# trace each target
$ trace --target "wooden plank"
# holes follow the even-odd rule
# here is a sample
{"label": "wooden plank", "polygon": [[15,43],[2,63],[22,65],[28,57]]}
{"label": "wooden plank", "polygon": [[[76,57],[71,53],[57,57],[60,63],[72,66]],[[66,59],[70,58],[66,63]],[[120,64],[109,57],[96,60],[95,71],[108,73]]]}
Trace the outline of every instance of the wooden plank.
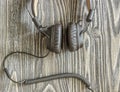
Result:
{"label": "wooden plank", "polygon": [[[71,52],[67,49],[65,37],[65,34],[68,22],[74,21],[74,22],[81,18],[85,19],[88,12],[86,5],[86,0],[39,0],[39,6],[38,4],[39,9],[38,14],[39,14],[38,18],[41,22],[43,26],[49,26],[58,23],[62,23],[63,27],[63,51],[59,54],[52,53],[46,58],[42,59],[38,59],[25,55],[14,55],[7,60],[6,66],[8,66],[10,74],[14,79],[18,80],[26,78],[33,78],[41,76],[45,76],[58,73],[62,73],[69,72],[81,74],[87,78],[91,82],[92,86],[96,92],[120,92],[120,25],[119,27],[120,21],[120,4],[119,0],[93,0],[94,6],[96,6],[95,17],[93,22],[90,26],[88,32],[84,34],[84,47],[75,52]],[[81,81],[72,78],[68,79],[62,79],[35,84],[26,86],[22,85],[17,85],[13,83],[7,78],[5,74],[2,70],[2,61],[5,55],[6,55],[10,52],[15,51],[26,51],[37,55],[41,55],[40,48],[45,47],[45,45],[40,45],[43,43],[40,35],[37,31],[28,14],[25,9],[27,4],[30,10],[30,0],[26,1],[27,0],[1,0],[0,3],[0,25],[1,23],[0,30],[0,70],[0,92],[90,92]],[[81,6],[81,11],[80,9]]]}

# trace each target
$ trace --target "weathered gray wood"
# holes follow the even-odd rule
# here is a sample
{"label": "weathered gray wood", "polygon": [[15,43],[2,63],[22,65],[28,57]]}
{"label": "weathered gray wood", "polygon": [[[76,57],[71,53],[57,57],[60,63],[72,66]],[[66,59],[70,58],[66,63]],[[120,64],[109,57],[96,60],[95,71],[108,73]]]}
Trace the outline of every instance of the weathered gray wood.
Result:
{"label": "weathered gray wood", "polygon": [[[14,79],[18,80],[26,78],[32,78],[40,76],[44,76],[59,73],[67,72],[71,72],[81,74],[85,76],[92,84],[92,86],[96,92],[120,92],[120,25],[120,0],[93,0],[93,2],[96,7],[95,17],[93,22],[89,28],[88,32],[84,34],[84,47],[79,50],[80,51],[74,52],[69,52],[66,45],[64,41],[62,53],[57,55],[58,54],[51,53],[47,58],[41,59],[37,59],[33,57],[30,57],[26,55],[15,55],[9,58],[8,61],[9,65],[7,64],[9,71]],[[0,43],[0,92],[90,92],[86,88],[82,82],[72,78],[68,79],[62,79],[35,84],[26,86],[22,85],[17,85],[13,83],[7,78],[5,74],[2,70],[2,61],[5,55],[6,55],[10,52],[15,51],[26,51],[37,55],[41,55],[40,51],[42,40],[40,34],[36,30],[28,14],[25,9],[26,3],[29,8],[30,0],[26,1],[27,0],[1,0],[0,3]],[[67,23],[71,21],[75,21],[79,18],[84,18],[88,12],[86,5],[86,0],[82,0],[80,5],[78,0],[39,0],[39,9],[38,14],[39,12],[39,18],[44,26],[48,25],[49,26],[56,23],[62,23],[64,28],[64,34],[66,30]],[[81,13],[79,10],[81,6]],[[65,42],[65,36],[63,36],[64,40]]]}

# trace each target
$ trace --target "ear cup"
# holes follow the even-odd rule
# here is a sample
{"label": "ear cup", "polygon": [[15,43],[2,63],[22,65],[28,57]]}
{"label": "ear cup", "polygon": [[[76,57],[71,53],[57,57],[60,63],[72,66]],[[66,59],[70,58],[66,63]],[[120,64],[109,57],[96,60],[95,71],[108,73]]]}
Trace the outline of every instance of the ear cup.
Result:
{"label": "ear cup", "polygon": [[52,25],[54,26],[49,27],[47,32],[50,37],[49,38],[47,41],[47,48],[51,51],[56,53],[60,53],[61,49],[62,35],[62,25],[60,24],[55,24],[57,25]]}
{"label": "ear cup", "polygon": [[67,41],[68,47],[70,51],[75,51],[79,49],[83,44],[83,38],[82,34],[80,34],[82,30],[82,28],[79,24],[75,23],[70,23],[68,26],[67,32],[66,36],[67,34],[66,38],[67,36]]}

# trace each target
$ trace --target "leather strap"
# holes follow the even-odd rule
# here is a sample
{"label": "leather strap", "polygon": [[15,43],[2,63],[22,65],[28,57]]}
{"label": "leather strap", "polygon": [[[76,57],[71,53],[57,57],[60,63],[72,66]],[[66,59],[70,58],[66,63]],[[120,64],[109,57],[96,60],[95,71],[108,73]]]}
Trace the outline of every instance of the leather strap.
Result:
{"label": "leather strap", "polygon": [[92,9],[91,0],[86,0],[86,3],[88,10]]}
{"label": "leather strap", "polygon": [[37,16],[37,12],[38,0],[32,0],[31,6],[32,10],[32,13],[35,18]]}

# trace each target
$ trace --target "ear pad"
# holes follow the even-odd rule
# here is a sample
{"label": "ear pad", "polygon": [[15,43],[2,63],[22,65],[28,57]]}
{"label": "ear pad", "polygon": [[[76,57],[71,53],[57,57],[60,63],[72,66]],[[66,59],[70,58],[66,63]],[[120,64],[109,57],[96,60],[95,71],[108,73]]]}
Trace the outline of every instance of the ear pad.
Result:
{"label": "ear pad", "polygon": [[67,41],[68,47],[70,51],[75,51],[79,49],[79,48],[83,46],[83,34],[81,34],[82,28],[82,26],[78,23],[70,23],[68,26],[67,32],[66,36],[67,34],[66,38],[67,36]]}
{"label": "ear pad", "polygon": [[55,25],[54,25],[48,28],[47,33],[49,35],[49,39],[47,41],[47,48],[51,51],[56,53],[60,53],[61,49],[62,33],[62,25],[61,24],[57,24]]}

